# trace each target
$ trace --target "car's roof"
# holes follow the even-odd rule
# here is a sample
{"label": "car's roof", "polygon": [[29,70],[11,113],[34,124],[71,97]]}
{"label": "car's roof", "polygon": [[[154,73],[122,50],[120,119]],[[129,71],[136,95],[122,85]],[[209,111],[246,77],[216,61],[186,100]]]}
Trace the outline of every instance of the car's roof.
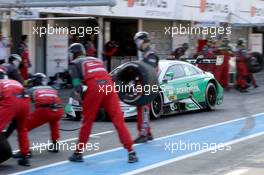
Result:
{"label": "car's roof", "polygon": [[186,64],[191,65],[188,63],[183,61],[173,60],[160,60],[159,62],[159,66],[161,70],[167,70],[165,69],[172,65],[179,64]]}

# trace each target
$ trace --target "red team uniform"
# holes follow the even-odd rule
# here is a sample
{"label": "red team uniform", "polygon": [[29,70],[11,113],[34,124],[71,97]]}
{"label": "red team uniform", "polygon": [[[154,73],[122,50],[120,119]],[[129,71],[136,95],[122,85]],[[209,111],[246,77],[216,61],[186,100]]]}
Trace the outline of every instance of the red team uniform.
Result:
{"label": "red team uniform", "polygon": [[[114,89],[115,88],[111,77],[108,73],[104,66],[103,62],[93,57],[85,57],[85,51],[81,52],[77,58],[71,62],[70,67],[70,73],[72,77],[73,81],[73,85],[78,93],[82,94],[82,83],[88,87],[87,91],[83,93],[83,100],[82,104],[83,108],[83,118],[82,125],[80,131],[77,149],[73,155],[69,160],[77,162],[82,162],[83,160],[80,153],[82,153],[86,143],[88,142],[88,139],[91,132],[92,126],[100,107],[104,108],[115,127],[117,129],[119,138],[121,142],[131,155],[129,154],[129,163],[137,162],[136,156],[132,148],[133,142],[131,136],[127,127],[124,122],[124,117],[122,113],[118,96]],[[75,49],[76,47],[82,50],[84,50],[82,45],[76,43],[71,46],[69,50],[72,48]],[[105,91],[111,87],[112,91],[110,93]],[[132,161],[131,158],[135,158]]]}

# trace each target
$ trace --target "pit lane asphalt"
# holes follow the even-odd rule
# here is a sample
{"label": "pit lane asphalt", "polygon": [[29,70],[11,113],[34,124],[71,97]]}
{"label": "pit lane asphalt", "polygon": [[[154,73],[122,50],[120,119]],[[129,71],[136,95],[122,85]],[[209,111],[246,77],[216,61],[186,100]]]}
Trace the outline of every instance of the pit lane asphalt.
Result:
{"label": "pit lane asphalt", "polygon": [[[264,84],[262,81],[258,89],[253,89],[248,93],[242,94],[234,90],[224,93],[224,103],[215,110],[211,112],[202,111],[176,115],[163,118],[158,120],[152,121],[153,133],[156,138],[210,125],[238,118],[251,116],[251,115],[264,112]],[[149,174],[182,175],[193,174],[198,175],[203,174],[208,174],[212,175],[225,174],[241,168],[264,168],[264,137],[260,136],[249,140],[232,145],[232,151],[219,151],[214,154],[210,153],[206,153],[179,161],[143,172],[141,174]],[[0,174],[7,174],[21,171],[65,160],[72,154],[72,151],[66,150],[56,154],[53,154],[46,151],[40,154],[39,151],[34,151],[31,161],[32,166],[29,168],[21,167],[16,164],[16,160],[12,159],[0,165]],[[111,132],[115,130],[110,122],[95,122],[93,129],[93,134],[102,133],[101,135],[90,138],[90,143],[99,143],[100,147],[100,151],[91,151],[85,154],[92,154],[98,152],[115,148],[121,146],[118,139],[116,132]],[[46,143],[49,138],[49,133],[48,124],[32,131],[30,134],[30,141],[35,144]],[[79,126],[79,122],[61,120],[61,128],[74,128]],[[78,131],[72,132],[61,132],[61,140],[69,139],[77,137]],[[134,120],[126,122],[128,125],[133,137],[136,137],[136,124]],[[14,133],[9,140],[14,150],[18,149],[17,148],[16,133]],[[245,128],[254,126],[254,120],[248,119],[245,125]],[[64,101],[66,101],[69,93],[68,91],[60,91]],[[141,159],[147,159],[147,157],[138,157]],[[74,141],[68,143],[74,143]]]}

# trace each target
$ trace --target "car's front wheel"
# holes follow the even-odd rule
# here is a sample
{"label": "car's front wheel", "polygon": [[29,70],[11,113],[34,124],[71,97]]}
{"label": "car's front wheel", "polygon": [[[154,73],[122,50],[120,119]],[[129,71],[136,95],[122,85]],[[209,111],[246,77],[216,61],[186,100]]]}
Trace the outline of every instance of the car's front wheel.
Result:
{"label": "car's front wheel", "polygon": [[161,93],[159,93],[155,99],[151,102],[151,110],[150,115],[152,119],[156,119],[160,118],[163,113],[163,98]]}
{"label": "car's front wheel", "polygon": [[206,97],[205,95],[206,101],[206,109],[211,110],[213,110],[215,108],[217,100],[217,91],[215,85],[213,83],[209,83],[207,86],[206,91]]}

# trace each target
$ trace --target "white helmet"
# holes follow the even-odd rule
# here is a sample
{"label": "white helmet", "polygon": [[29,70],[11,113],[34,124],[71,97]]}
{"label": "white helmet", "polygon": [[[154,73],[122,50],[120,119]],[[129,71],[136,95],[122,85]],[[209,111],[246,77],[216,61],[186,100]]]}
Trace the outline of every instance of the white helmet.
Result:
{"label": "white helmet", "polygon": [[147,43],[150,42],[149,35],[149,33],[148,32],[140,31],[142,32],[137,32],[134,37],[134,41],[138,49],[140,50],[143,48],[141,48],[143,43]]}

